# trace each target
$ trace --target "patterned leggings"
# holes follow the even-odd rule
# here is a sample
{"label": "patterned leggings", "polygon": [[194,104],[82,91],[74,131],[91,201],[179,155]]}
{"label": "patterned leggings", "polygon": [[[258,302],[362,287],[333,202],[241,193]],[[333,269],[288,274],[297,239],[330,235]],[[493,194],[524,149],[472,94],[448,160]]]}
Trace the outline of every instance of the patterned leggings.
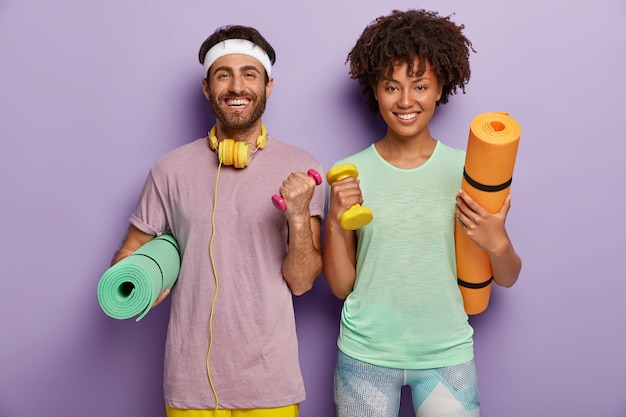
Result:
{"label": "patterned leggings", "polygon": [[410,385],[416,417],[479,417],[479,398],[476,368],[473,360],[463,364],[440,368],[419,370],[408,370],[380,367],[353,359],[339,351],[335,373],[335,405],[337,417],[398,417],[401,388],[405,385]]}

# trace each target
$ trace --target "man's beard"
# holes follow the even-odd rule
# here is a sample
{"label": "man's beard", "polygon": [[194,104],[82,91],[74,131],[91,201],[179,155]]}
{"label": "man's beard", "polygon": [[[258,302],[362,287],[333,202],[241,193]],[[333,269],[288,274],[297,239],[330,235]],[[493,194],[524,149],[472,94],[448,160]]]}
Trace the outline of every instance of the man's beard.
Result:
{"label": "man's beard", "polygon": [[241,112],[235,111],[224,111],[220,104],[225,105],[225,100],[221,99],[212,95],[210,97],[211,108],[217,120],[219,120],[224,130],[229,131],[245,130],[254,126],[255,124],[261,117],[264,112],[266,105],[265,90],[262,95],[250,97],[249,95],[234,96],[229,93],[228,97],[233,98],[249,98],[253,106],[252,108]]}

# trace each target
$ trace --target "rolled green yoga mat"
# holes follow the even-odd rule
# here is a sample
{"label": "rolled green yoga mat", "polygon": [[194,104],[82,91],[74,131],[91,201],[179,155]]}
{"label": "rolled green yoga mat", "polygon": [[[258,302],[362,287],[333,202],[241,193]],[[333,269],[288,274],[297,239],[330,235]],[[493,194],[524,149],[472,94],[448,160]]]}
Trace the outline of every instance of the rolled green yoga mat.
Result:
{"label": "rolled green yoga mat", "polygon": [[126,319],[139,315],[136,321],[141,320],[150,310],[155,301],[164,289],[172,287],[177,279],[180,269],[181,260],[177,241],[170,234],[156,237],[142,246],[130,255],[113,265],[104,273],[99,282],[97,290],[98,298],[102,310],[109,316],[116,319]]}

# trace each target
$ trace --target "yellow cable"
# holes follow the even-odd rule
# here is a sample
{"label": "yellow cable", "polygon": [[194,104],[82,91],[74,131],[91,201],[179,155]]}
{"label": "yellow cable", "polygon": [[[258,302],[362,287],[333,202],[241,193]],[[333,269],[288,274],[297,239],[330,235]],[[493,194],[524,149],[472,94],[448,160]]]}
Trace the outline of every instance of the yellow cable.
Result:
{"label": "yellow cable", "polygon": [[215,290],[211,306],[209,322],[209,333],[210,339],[206,357],[206,366],[207,374],[211,389],[215,398],[215,405],[214,414],[216,414],[218,409],[218,396],[211,376],[209,359],[213,342],[213,315],[218,292],[219,286],[218,278],[213,255],[213,242],[215,235],[215,216],[218,188],[218,181],[222,163],[220,158],[220,160],[217,171],[214,194],[214,200],[211,219],[212,228],[212,232],[210,240],[209,251],[211,263],[215,280]]}

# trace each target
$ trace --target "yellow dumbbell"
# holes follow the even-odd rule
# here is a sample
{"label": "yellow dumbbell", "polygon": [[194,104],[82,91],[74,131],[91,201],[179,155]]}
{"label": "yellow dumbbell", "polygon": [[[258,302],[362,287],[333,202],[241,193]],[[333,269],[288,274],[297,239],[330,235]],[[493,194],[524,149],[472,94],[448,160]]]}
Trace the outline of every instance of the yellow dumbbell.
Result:
{"label": "yellow dumbbell", "polygon": [[[356,230],[368,224],[373,218],[373,214],[370,209],[359,204],[354,204],[340,216],[340,223],[343,228],[347,230]],[[351,176],[357,179],[358,175],[358,170],[356,166],[352,164],[346,163],[331,168],[327,173],[327,180],[329,184]]]}

